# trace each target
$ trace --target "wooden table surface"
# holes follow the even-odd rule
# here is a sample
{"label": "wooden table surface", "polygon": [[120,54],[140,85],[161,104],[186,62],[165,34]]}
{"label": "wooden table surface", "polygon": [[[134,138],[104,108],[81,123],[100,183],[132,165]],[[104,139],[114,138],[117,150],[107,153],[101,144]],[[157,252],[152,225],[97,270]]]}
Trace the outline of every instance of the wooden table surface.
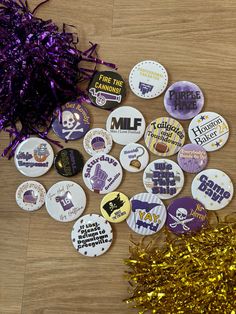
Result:
{"label": "wooden table surface", "polygon": [[[136,0],[66,0],[52,0],[38,10],[37,15],[47,19],[51,18],[60,26],[63,22],[74,25],[78,28],[80,37],[80,49],[87,49],[89,40],[100,45],[99,56],[105,60],[116,63],[128,86],[128,76],[132,67],[141,60],[150,59],[157,60],[168,69],[170,83],[180,80],[189,80],[199,84],[205,95],[205,110],[217,112],[224,115],[230,125],[230,137],[228,143],[221,150],[211,153],[208,167],[221,169],[230,175],[236,183],[235,138],[236,104],[235,100],[236,74],[236,2],[232,0],[199,0],[194,2],[189,0],[148,0],[144,1]],[[70,241],[70,234],[73,223],[58,223],[49,216],[44,208],[34,213],[26,213],[19,209],[15,202],[15,191],[18,185],[28,179],[16,171],[13,161],[2,159],[0,162],[1,188],[0,219],[0,314],[42,314],[105,314],[138,313],[121,301],[128,296],[127,290],[128,284],[124,278],[124,270],[123,259],[128,257],[129,237],[132,233],[125,222],[114,226],[114,242],[110,250],[99,258],[87,258],[77,254]],[[163,96],[150,100],[143,100],[135,96],[129,89],[124,104],[138,108],[149,122],[156,117],[166,115],[163,104]],[[119,191],[125,191],[128,196],[144,191],[141,174],[126,173]],[[89,110],[93,117],[93,127],[104,127],[108,112],[89,106]],[[88,204],[85,213],[99,213],[99,203],[102,197],[86,190]],[[52,168],[49,173],[38,179],[47,189],[53,184],[63,179]],[[188,173],[181,196],[190,195],[190,186],[193,176]],[[234,211],[235,198],[228,207],[218,212],[221,218]],[[81,150],[87,159],[88,155],[84,152],[81,139],[65,146],[75,147]],[[121,146],[114,145],[111,154],[118,158]],[[7,137],[1,133],[0,149],[7,145]],[[84,187],[81,174],[72,179]],[[28,1],[33,8],[36,1]],[[189,122],[184,123],[186,131]],[[155,155],[151,155],[151,160],[155,159]],[[170,159],[176,160],[176,156]]]}

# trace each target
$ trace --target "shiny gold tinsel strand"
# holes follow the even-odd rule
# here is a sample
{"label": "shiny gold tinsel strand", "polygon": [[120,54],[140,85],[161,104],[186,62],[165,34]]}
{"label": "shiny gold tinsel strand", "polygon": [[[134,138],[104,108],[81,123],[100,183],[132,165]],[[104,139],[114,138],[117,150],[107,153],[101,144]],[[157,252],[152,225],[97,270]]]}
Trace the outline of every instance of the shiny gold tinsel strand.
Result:
{"label": "shiny gold tinsel strand", "polygon": [[169,241],[160,248],[146,247],[142,244],[133,245],[130,249],[131,255],[129,259],[125,260],[125,264],[131,269],[126,273],[131,285],[131,297],[125,301],[140,309],[140,314],[150,311],[157,314],[199,314],[203,313],[220,314],[236,314],[236,235],[235,230],[229,225],[221,224],[214,228],[205,230],[193,236],[183,236],[172,241]]}

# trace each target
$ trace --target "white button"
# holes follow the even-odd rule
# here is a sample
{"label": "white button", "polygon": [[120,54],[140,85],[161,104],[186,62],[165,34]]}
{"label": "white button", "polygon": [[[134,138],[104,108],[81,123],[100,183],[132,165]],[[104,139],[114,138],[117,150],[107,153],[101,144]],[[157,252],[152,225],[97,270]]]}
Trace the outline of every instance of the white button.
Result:
{"label": "white button", "polygon": [[129,83],[130,87],[134,94],[142,98],[149,99],[154,98],[158,96],[163,93],[167,86],[168,82],[168,75],[166,70],[161,64],[155,61],[147,60],[141,62],[134,66],[130,73],[129,78]]}
{"label": "white button", "polygon": [[85,150],[89,155],[93,156],[98,153],[109,153],[112,148],[113,143],[111,134],[105,130],[101,128],[94,128],[89,131],[85,136],[83,141],[83,145]]}
{"label": "white button", "polygon": [[48,172],[51,167],[53,163],[54,155],[51,145],[43,139],[33,137],[28,139],[27,139],[20,144],[17,148],[14,158],[15,164],[17,169],[24,175],[30,177],[38,177],[43,175]]}
{"label": "white button", "polygon": [[122,106],[111,112],[107,119],[106,126],[107,131],[111,134],[113,139],[117,144],[124,145],[136,142],[140,140],[144,133],[145,129],[145,121],[143,116],[140,111],[132,107],[128,106]]}
{"label": "white button", "polygon": [[191,190],[192,188],[192,194],[194,198],[198,200],[209,210],[218,210],[223,208],[228,205],[231,200],[233,196],[234,190],[233,184],[231,180],[227,174],[220,170],[214,169],[207,169],[197,174],[193,180]]}
{"label": "white button", "polygon": [[143,176],[143,181],[145,189],[150,193],[157,194],[158,197],[162,199],[169,199],[179,194],[182,189],[184,185],[184,175],[181,169],[178,164],[171,160],[167,159],[159,159],[150,163],[145,170]]}
{"label": "white button", "polygon": [[214,151],[219,149],[224,146],[228,139],[229,135],[229,128],[227,123],[225,119],[220,115],[214,112],[203,112],[196,116],[191,122],[188,129],[189,138],[192,143],[200,145],[204,147],[206,151]]}
{"label": "white button", "polygon": [[122,167],[126,170],[130,172],[139,172],[143,170],[147,165],[149,160],[149,155],[146,149],[146,148],[139,144],[135,143],[132,143],[127,145],[121,150],[120,155],[120,160]]}
{"label": "white button", "polygon": [[112,242],[113,236],[112,228],[108,221],[105,220],[102,216],[95,214],[90,214],[82,217],[76,221],[73,227],[71,234],[71,238],[73,245],[78,252],[85,256],[94,257],[99,256],[105,253],[110,247]]}
{"label": "white button", "polygon": [[84,166],[83,171],[83,178],[84,182],[89,189],[94,192],[102,194],[106,194],[113,191],[117,189],[121,182],[123,174],[121,165],[113,156],[105,154],[97,154],[89,159]]}
{"label": "white button", "polygon": [[40,209],[44,204],[45,203],[46,191],[42,184],[36,181],[26,181],[19,186],[16,192],[16,201],[19,207],[26,211],[34,211]]}
{"label": "white button", "polygon": [[77,184],[72,181],[60,181],[53,185],[48,191],[46,197],[46,208],[50,216],[56,220],[62,222],[67,222],[72,221],[78,218],[83,212],[86,206],[86,196],[84,191],[81,186]]}

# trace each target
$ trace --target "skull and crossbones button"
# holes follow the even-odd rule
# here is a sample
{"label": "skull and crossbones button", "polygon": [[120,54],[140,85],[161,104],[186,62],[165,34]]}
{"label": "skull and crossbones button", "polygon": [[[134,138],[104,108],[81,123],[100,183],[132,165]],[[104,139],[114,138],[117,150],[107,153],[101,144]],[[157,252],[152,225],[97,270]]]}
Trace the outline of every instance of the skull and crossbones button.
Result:
{"label": "skull and crossbones button", "polygon": [[52,124],[52,127],[55,133],[61,138],[67,141],[70,140],[74,140],[82,138],[88,131],[90,126],[90,117],[88,111],[83,105],[79,104],[76,102],[69,102],[71,103],[66,103],[62,108],[62,119],[61,124],[58,117],[55,118]]}
{"label": "skull and crossbones button", "polygon": [[176,199],[168,206],[167,211],[167,218],[166,223],[169,230],[177,234],[187,233],[199,231],[202,227],[206,225],[207,221],[207,212],[203,204],[196,200],[190,197],[180,198]]}

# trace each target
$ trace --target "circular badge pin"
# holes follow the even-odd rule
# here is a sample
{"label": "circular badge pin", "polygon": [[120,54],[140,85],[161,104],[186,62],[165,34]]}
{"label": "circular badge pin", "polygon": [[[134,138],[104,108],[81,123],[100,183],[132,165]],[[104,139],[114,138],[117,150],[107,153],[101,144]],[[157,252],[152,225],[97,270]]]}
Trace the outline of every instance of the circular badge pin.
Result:
{"label": "circular badge pin", "polygon": [[79,151],[75,149],[70,148],[66,148],[59,151],[55,158],[54,163],[56,169],[59,174],[66,177],[70,177],[75,175],[79,173],[83,168],[84,163],[83,158],[83,157]]}
{"label": "circular badge pin", "polygon": [[167,211],[167,215],[166,224],[169,230],[177,234],[189,233],[194,232],[198,232],[201,228],[207,224],[207,212],[203,204],[202,204],[197,200],[190,197],[184,197],[176,199],[168,206]]}
{"label": "circular badge pin", "polygon": [[189,124],[188,133],[191,142],[195,144],[200,145],[204,147],[206,151],[214,151],[219,149],[224,146],[228,139],[229,135],[229,128],[227,123],[225,119],[220,115],[214,112],[203,112],[195,117]]}
{"label": "circular badge pin", "polygon": [[96,214],[91,214],[80,217],[75,223],[72,230],[71,234],[71,238],[73,245],[78,252],[85,256],[94,257],[99,256],[103,254],[110,248],[113,238],[113,234],[111,226],[108,221],[101,216]]}
{"label": "circular badge pin", "polygon": [[51,167],[53,163],[54,157],[53,149],[49,143],[42,139],[33,137],[28,139],[27,139],[18,145],[14,158],[15,164],[17,169],[24,175],[30,177],[38,177],[43,175],[48,172]]}
{"label": "circular badge pin", "polygon": [[129,216],[131,208],[130,202],[128,197],[122,193],[115,191],[117,192],[112,192],[104,196],[101,202],[100,208],[103,216],[107,221],[114,223],[118,223],[124,221]]}
{"label": "circular badge pin", "polygon": [[88,132],[85,136],[83,141],[83,145],[85,150],[88,154],[92,156],[98,153],[105,153],[105,154],[109,153],[112,148],[113,142],[111,134],[105,130],[101,128],[95,128],[88,131]]}
{"label": "circular badge pin", "polygon": [[201,171],[206,167],[208,160],[207,152],[206,151],[202,146],[195,144],[185,144],[180,150],[178,154],[178,163],[183,170],[189,173],[197,173]]}
{"label": "circular badge pin", "polygon": [[45,203],[46,191],[42,184],[36,181],[28,181],[23,183],[17,188],[16,195],[16,201],[19,207],[24,210],[27,211],[35,211],[41,208],[44,204]]}
{"label": "circular badge pin", "polygon": [[155,98],[156,97],[163,93],[167,86],[168,82],[168,75],[166,69],[159,63],[155,61],[147,60],[141,62],[134,66],[130,73],[129,78],[129,84],[131,89],[133,93],[142,98],[147,99]]}
{"label": "circular badge pin", "polygon": [[166,219],[166,215],[167,215],[165,206],[161,200],[155,195],[148,193],[141,193],[132,197],[130,201],[131,203],[131,212],[130,216],[126,220],[129,227],[134,231],[139,234],[146,235],[151,235],[157,232],[164,226]]}
{"label": "circular badge pin", "polygon": [[122,167],[126,170],[130,172],[139,172],[143,170],[147,165],[149,160],[149,155],[146,149],[146,148],[139,144],[135,143],[133,143],[126,145],[121,151],[120,156],[120,160]]}
{"label": "circular badge pin", "polygon": [[124,145],[131,143],[134,143],[140,140],[144,133],[146,124],[143,116],[140,111],[132,107],[128,106],[123,106],[118,108],[111,112],[107,119],[106,126],[107,131],[111,134],[113,139],[117,144]]}
{"label": "circular badge pin", "polygon": [[167,90],[164,97],[164,104],[167,111],[171,116],[177,119],[184,120],[192,119],[194,117],[202,110],[204,103],[204,97],[202,92],[200,88],[195,84],[191,82],[185,81],[178,81],[170,86]]}
{"label": "circular badge pin", "polygon": [[185,140],[185,132],[182,126],[178,121],[171,118],[165,117],[161,117],[154,120],[149,124],[146,130],[144,138],[145,138],[145,143],[149,150],[153,153],[160,156],[170,156],[176,154],[184,144]]}
{"label": "circular badge pin", "polygon": [[121,165],[114,157],[106,154],[97,154],[89,159],[86,163],[83,169],[83,178],[84,182],[89,189],[94,192],[102,194],[106,194],[113,191],[117,189],[121,182],[123,174]]}
{"label": "circular badge pin", "polygon": [[167,159],[159,159],[150,163],[145,170],[143,176],[143,181],[145,189],[150,193],[155,194],[161,199],[169,199],[179,194],[182,189],[184,185],[184,176],[183,172],[179,166],[174,161]]}
{"label": "circular badge pin", "polygon": [[193,197],[203,203],[206,209],[211,210],[218,210],[223,208],[227,206],[230,202],[233,196],[234,190],[233,184],[229,176],[222,171],[215,169],[206,169],[196,175],[192,182],[191,188]]}
{"label": "circular badge pin", "polygon": [[50,216],[56,220],[62,222],[69,222],[74,220],[78,218],[83,212],[86,206],[86,196],[84,191],[81,186],[71,181],[60,181],[53,185],[48,191],[46,197],[46,208]]}
{"label": "circular badge pin", "polygon": [[122,101],[124,97],[126,92],[125,83],[121,75],[116,72],[112,71],[103,71],[95,73],[89,85],[89,97],[93,104],[101,108],[108,109],[114,108],[119,105]]}
{"label": "circular badge pin", "polygon": [[52,124],[53,131],[57,134],[56,135],[63,139],[67,141],[70,140],[76,140],[81,138],[86,134],[89,129],[90,125],[90,117],[87,108],[82,105],[77,103],[78,102],[67,102],[62,108],[62,120],[61,124],[57,116],[56,118],[55,118]]}

